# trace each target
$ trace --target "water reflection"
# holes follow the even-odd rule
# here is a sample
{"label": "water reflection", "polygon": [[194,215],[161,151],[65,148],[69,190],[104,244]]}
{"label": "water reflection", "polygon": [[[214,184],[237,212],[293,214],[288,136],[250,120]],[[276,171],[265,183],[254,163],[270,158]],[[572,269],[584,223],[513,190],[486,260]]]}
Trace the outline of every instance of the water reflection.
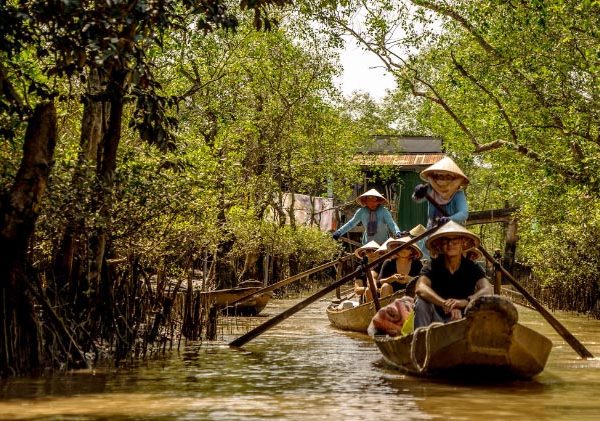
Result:
{"label": "water reflection", "polygon": [[[273,420],[374,419],[386,417],[395,419],[505,419],[510,417],[544,419],[596,419],[600,409],[596,396],[600,391],[600,360],[583,361],[534,311],[520,308],[520,318],[527,325],[549,336],[555,344],[545,371],[531,381],[515,381],[499,385],[426,380],[404,375],[384,365],[376,346],[364,335],[340,332],[330,327],[324,312],[327,303],[322,301],[307,308],[250,342],[242,350],[227,347],[229,341],[265,320],[265,318],[233,319],[219,329],[220,341],[188,344],[166,359],[147,361],[128,369],[100,369],[34,379],[13,379],[0,383],[0,419],[138,419]],[[559,313],[558,318],[596,355],[600,355],[600,322]],[[273,315],[292,305],[294,301],[272,301],[266,311]]]}

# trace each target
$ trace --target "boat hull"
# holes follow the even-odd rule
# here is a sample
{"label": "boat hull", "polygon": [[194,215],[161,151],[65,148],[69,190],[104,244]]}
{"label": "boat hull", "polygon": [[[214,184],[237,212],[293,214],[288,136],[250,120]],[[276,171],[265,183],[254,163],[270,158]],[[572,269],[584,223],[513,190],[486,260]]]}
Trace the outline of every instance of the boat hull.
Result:
{"label": "boat hull", "polygon": [[259,314],[266,306],[274,293],[270,292],[264,293],[245,301],[239,303],[234,306],[230,306],[229,303],[232,303],[243,297],[262,289],[262,287],[256,287],[250,287],[226,289],[210,291],[201,293],[201,297],[203,305],[208,306],[217,306],[221,308],[228,314],[233,314],[243,316],[254,316]]}
{"label": "boat hull", "polygon": [[374,339],[385,360],[396,368],[415,375],[462,376],[486,376],[490,378],[530,378],[543,371],[553,344],[548,338],[517,322],[518,317],[515,306],[504,298],[497,296],[479,298],[469,306],[466,317],[460,320],[419,329],[413,334],[402,337],[375,336]]}
{"label": "boat hull", "polygon": [[[371,320],[376,313],[374,303],[372,302],[365,303],[353,308],[345,309],[338,309],[336,304],[330,304],[326,310],[329,321],[335,327],[342,330],[366,333]],[[397,298],[403,297],[404,291],[400,291],[379,300],[382,307],[390,303]]]}

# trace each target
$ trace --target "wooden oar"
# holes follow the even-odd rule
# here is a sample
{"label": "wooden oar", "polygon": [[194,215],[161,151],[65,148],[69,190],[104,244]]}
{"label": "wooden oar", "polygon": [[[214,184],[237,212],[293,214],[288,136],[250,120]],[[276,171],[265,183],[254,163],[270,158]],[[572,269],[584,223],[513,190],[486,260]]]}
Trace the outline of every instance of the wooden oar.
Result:
{"label": "wooden oar", "polygon": [[376,311],[379,311],[381,307],[380,301],[379,300],[377,288],[370,269],[366,267],[368,260],[367,256],[363,256],[363,265],[365,274],[368,282],[368,286],[371,292],[372,297]]}
{"label": "wooden oar", "polygon": [[302,278],[321,271],[341,262],[345,261],[354,257],[354,255],[348,255],[335,260],[321,265],[297,274],[258,290],[250,292],[230,303],[228,303],[228,306],[232,306],[259,296],[263,294],[284,286]]}
{"label": "wooden oar", "polygon": [[345,237],[341,237],[340,240],[354,246],[361,247],[362,245],[361,243],[357,242]]}
{"label": "wooden oar", "polygon": [[529,293],[504,267],[489,254],[489,252],[480,245],[478,248],[490,263],[492,263],[510,282],[531,304],[546,320],[555,330],[579,355],[582,359],[594,358],[593,354],[576,338],[568,331],[566,327],[559,322],[550,312],[544,308],[542,304]]}
{"label": "wooden oar", "polygon": [[363,274],[363,270],[368,270],[394,255],[401,250],[414,244],[432,234],[442,226],[440,225],[432,228],[422,234],[391,250],[374,260],[365,264],[360,266],[351,273],[345,276],[288,309],[270,319],[229,343],[233,347],[240,347],[282,321],[316,301],[330,292],[341,286],[347,282]]}
{"label": "wooden oar", "polygon": [[230,346],[235,347],[241,347],[249,341],[294,314],[325,295],[336,288],[344,284],[362,273],[362,267],[359,267],[351,273],[340,279],[304,300],[298,303],[290,308],[275,316],[243,335],[229,343]]}
{"label": "wooden oar", "polygon": [[[555,330],[579,355],[582,359],[593,358],[593,356],[589,350],[567,330],[565,326],[560,323],[552,314],[545,309],[541,303],[536,299],[497,261],[493,257],[481,244],[478,248],[487,260],[494,265],[496,269],[501,271],[502,273],[510,282],[531,304],[546,320]],[[428,193],[426,196],[427,200],[445,216],[449,216],[446,210],[439,205]]]}

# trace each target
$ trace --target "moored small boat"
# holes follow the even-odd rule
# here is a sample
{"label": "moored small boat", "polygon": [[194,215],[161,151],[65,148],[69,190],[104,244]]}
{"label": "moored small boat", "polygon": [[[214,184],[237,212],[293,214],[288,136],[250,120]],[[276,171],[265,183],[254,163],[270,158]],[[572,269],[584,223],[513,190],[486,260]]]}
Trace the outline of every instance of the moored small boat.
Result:
{"label": "moored small boat", "polygon": [[[350,331],[366,333],[370,322],[375,313],[375,307],[372,301],[349,308],[340,308],[339,303],[332,303],[327,307],[326,312],[331,324],[338,329]],[[379,299],[381,306],[385,306],[394,300],[404,295],[404,291],[399,291],[387,297]]]}
{"label": "moored small boat", "polygon": [[222,308],[227,314],[232,314],[246,316],[251,316],[258,315],[266,306],[274,294],[270,291],[251,298],[231,306],[229,304],[258,291],[263,288],[263,284],[258,281],[245,281],[235,288],[216,290],[204,292],[200,293],[203,304],[207,306],[215,305]]}
{"label": "moored small boat", "polygon": [[392,337],[385,335],[373,335],[376,344],[387,362],[399,369],[415,375],[476,377],[491,380],[498,378],[530,378],[538,374],[543,370],[552,347],[552,343],[549,339],[533,330],[518,323],[518,313],[513,303],[501,296],[484,296],[473,301],[467,309],[465,318],[444,324],[438,323],[417,329],[413,334],[400,337]]}

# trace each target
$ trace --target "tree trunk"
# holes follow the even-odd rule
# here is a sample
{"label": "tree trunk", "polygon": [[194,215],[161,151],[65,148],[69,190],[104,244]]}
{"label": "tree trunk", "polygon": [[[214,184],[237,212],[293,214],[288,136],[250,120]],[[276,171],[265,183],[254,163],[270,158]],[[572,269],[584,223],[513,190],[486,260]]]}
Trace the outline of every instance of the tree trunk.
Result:
{"label": "tree trunk", "polygon": [[43,363],[41,332],[30,289],[34,287],[28,277],[27,249],[33,234],[53,161],[57,129],[56,111],[53,102],[45,102],[37,105],[28,124],[25,136],[22,161],[11,190],[0,200],[0,303],[2,314],[2,323],[0,323],[0,377],[29,373],[41,367]]}
{"label": "tree trunk", "polygon": [[[221,170],[218,177],[216,189],[219,193],[217,223],[222,227],[223,235],[223,240],[218,243],[216,254],[216,282],[217,288],[230,288],[235,286],[236,277],[234,268],[230,261],[229,256],[234,244],[234,240],[231,233],[226,229],[227,225],[226,212],[227,209],[225,180],[223,175],[225,172]],[[219,162],[223,162],[224,154],[220,148],[217,155]]]}
{"label": "tree trunk", "polygon": [[[74,313],[79,314],[89,306],[87,292],[89,288],[85,271],[86,267],[87,243],[87,234],[84,228],[86,215],[70,206],[67,211],[65,230],[54,260],[54,270],[55,290],[57,295],[65,298],[74,305]],[[103,130],[102,123],[103,103],[93,98],[102,90],[97,70],[93,69],[89,72],[87,94],[83,99],[84,105],[81,126],[80,147],[77,166],[74,172],[71,183],[71,191],[75,193],[72,202],[89,203],[89,199],[86,195],[87,191],[83,190],[87,180],[95,175],[88,170],[96,163]]]}
{"label": "tree trunk", "polygon": [[[98,312],[97,317],[93,317],[97,322],[99,326],[104,326],[104,329],[110,329],[114,320],[113,295],[113,289],[108,276],[103,276],[103,270],[111,226],[112,208],[112,194],[117,163],[117,152],[121,137],[122,118],[124,106],[123,88],[125,77],[125,71],[120,71],[113,75],[112,82],[113,86],[111,98],[109,103],[108,124],[103,134],[99,152],[98,165],[97,169],[99,184],[95,193],[92,206],[99,216],[100,220],[96,231],[90,236],[89,245],[87,272],[87,282],[89,286],[89,293],[93,300],[90,304],[94,310]],[[93,336],[96,332],[91,332]]]}

